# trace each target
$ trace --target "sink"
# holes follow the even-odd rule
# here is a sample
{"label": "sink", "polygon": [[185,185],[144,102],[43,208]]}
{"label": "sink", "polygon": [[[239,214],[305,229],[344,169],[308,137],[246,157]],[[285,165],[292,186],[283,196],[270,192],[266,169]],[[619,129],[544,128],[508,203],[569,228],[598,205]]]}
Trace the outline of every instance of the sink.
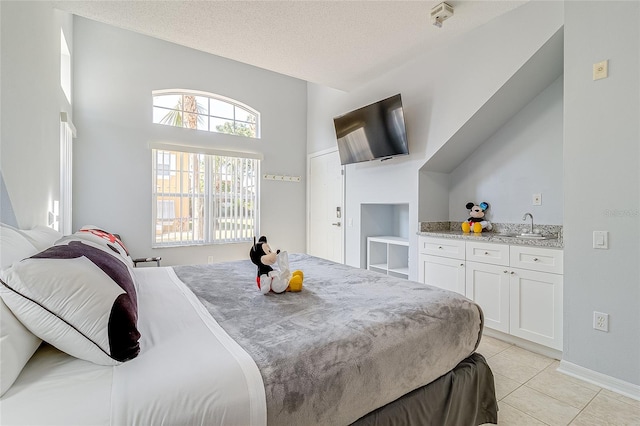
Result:
{"label": "sink", "polygon": [[512,233],[498,233],[493,236],[498,237],[518,238],[525,239],[534,239],[538,240],[553,239],[558,238],[554,235],[546,235],[534,233],[524,233],[520,234]]}

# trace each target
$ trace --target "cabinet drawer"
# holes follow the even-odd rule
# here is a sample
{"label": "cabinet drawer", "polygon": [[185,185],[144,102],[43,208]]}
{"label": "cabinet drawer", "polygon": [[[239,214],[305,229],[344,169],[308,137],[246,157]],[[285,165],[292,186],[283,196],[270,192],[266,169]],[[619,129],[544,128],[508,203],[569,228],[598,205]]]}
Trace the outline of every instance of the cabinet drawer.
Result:
{"label": "cabinet drawer", "polygon": [[543,272],[547,272],[559,274],[563,274],[563,251],[559,250],[535,247],[523,246],[510,246],[510,265],[513,267]]}
{"label": "cabinet drawer", "polygon": [[459,240],[442,238],[420,237],[419,240],[420,245],[419,250],[420,254],[425,254],[445,257],[457,259],[465,259],[465,243],[463,240]]}
{"label": "cabinet drawer", "polygon": [[501,244],[496,244],[480,242],[466,242],[466,260],[505,266],[509,266],[509,245]]}

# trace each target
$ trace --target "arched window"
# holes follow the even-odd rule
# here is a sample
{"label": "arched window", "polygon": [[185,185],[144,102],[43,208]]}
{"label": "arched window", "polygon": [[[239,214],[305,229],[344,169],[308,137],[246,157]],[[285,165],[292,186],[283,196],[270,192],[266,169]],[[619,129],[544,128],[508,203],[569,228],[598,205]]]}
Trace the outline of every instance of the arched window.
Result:
{"label": "arched window", "polygon": [[260,138],[260,115],[258,111],[246,105],[235,100],[211,93],[181,89],[159,90],[153,91],[153,123],[221,133],[231,134],[253,138]]}

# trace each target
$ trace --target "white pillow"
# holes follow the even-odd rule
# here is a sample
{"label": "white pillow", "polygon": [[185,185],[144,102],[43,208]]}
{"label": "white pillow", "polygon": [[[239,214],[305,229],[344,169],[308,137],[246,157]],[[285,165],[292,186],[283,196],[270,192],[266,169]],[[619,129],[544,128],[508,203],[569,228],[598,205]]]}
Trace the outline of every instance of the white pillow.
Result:
{"label": "white pillow", "polygon": [[40,251],[44,250],[51,246],[59,239],[63,236],[63,234],[51,228],[44,226],[39,225],[29,230],[17,230],[24,236]]}
{"label": "white pillow", "polygon": [[[20,373],[41,342],[41,340],[26,329],[7,307],[0,298],[0,397],[8,390]],[[0,222],[0,270],[37,253],[37,249],[16,229]],[[0,283],[0,288],[5,286]]]}
{"label": "white pillow", "polygon": [[0,269],[6,268],[14,263],[37,253],[38,249],[23,235],[16,229],[8,225],[0,223]]}
{"label": "white pillow", "polygon": [[37,337],[24,327],[24,326],[12,313],[0,298],[0,397],[10,388],[30,358],[41,344],[41,339]]}
{"label": "white pillow", "polygon": [[115,365],[138,356],[140,335],[137,329],[137,298],[132,269],[119,254],[106,246],[82,239],[65,237],[51,247],[0,272],[0,278],[4,284],[0,288],[0,296],[15,315],[32,333],[61,350],[73,356],[102,365]]}

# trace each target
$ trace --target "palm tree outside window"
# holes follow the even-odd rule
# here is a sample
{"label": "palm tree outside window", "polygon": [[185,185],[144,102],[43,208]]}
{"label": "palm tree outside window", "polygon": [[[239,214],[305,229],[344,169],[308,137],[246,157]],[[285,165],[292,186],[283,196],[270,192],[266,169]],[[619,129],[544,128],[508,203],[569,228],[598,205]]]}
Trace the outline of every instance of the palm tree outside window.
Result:
{"label": "palm tree outside window", "polygon": [[199,130],[237,135],[252,138],[260,138],[260,117],[257,111],[246,105],[232,99],[209,93],[190,91],[153,91],[153,123]]}

